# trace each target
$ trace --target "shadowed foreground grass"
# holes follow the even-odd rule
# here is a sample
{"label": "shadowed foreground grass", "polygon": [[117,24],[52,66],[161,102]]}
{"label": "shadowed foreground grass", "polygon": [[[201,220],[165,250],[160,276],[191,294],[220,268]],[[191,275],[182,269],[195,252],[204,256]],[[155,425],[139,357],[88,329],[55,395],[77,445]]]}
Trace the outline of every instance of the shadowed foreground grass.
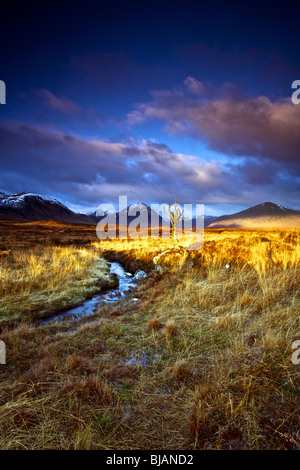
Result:
{"label": "shadowed foreground grass", "polygon": [[136,241],[92,242],[89,248],[101,251],[102,256],[121,260],[130,272],[143,267],[149,274],[132,293],[116,304],[102,306],[94,316],[79,322],[33,328],[23,322],[16,328],[4,327],[1,336],[7,347],[7,366],[0,366],[0,446],[4,449],[295,449],[300,447],[299,426],[299,402],[300,366],[291,362],[293,340],[300,339],[299,315],[300,291],[300,238],[298,232],[207,231],[204,248],[181,257],[175,252],[164,257],[162,271],[154,271],[153,256],[171,247],[168,241]]}

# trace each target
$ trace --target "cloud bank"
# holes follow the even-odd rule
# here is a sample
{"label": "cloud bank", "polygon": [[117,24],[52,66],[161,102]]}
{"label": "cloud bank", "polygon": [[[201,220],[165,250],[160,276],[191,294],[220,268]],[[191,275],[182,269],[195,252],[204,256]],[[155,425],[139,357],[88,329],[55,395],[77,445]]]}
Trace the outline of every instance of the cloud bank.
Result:
{"label": "cloud bank", "polygon": [[299,151],[300,147],[300,106],[293,105],[290,98],[272,101],[266,96],[247,97],[242,95],[234,86],[227,84],[220,89],[216,89],[211,86],[206,87],[203,83],[192,77],[187,77],[182,88],[154,91],[152,101],[139,104],[135,110],[128,114],[127,118],[129,125],[136,125],[151,119],[163,122],[167,132],[181,136],[189,135],[193,138],[206,143],[208,148],[233,157],[244,157],[252,159],[269,160],[282,164],[288,170],[299,175],[300,167]]}
{"label": "cloud bank", "polygon": [[266,156],[262,161],[256,158],[240,160],[234,163],[222,163],[217,160],[207,160],[198,156],[173,152],[168,146],[151,141],[131,139],[121,142],[113,142],[96,139],[88,139],[81,136],[48,129],[40,126],[9,121],[0,123],[0,135],[2,159],[2,170],[1,189],[16,191],[28,191],[59,195],[63,202],[83,209],[94,207],[103,202],[116,201],[120,195],[126,195],[130,201],[160,202],[174,201],[178,196],[184,202],[242,204],[249,205],[269,199],[269,194],[273,194],[283,202],[288,190],[290,201],[300,201],[299,181],[296,175],[283,170],[279,160],[275,162]]}

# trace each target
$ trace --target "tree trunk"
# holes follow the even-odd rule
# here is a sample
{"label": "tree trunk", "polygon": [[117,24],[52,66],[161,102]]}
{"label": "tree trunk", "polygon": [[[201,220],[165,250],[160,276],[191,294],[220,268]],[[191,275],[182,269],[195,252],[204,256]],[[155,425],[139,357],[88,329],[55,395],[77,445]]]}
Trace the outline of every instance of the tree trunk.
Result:
{"label": "tree trunk", "polygon": [[176,225],[173,225],[172,229],[173,233],[173,238],[176,242],[178,241],[177,234],[177,229]]}

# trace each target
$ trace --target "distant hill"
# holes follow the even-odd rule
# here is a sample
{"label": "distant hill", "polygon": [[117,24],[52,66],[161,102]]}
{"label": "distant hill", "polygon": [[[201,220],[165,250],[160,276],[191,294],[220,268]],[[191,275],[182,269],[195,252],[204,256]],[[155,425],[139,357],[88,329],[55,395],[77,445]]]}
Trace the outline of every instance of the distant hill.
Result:
{"label": "distant hill", "polygon": [[270,228],[293,227],[300,226],[300,211],[293,210],[270,202],[266,202],[230,215],[219,216],[216,220],[209,224],[208,228],[220,228],[224,227],[233,228]]}
{"label": "distant hill", "polygon": [[[116,212],[116,220],[119,225],[119,221],[127,214],[128,225],[132,222],[138,217],[140,218],[141,226],[144,227],[150,226],[151,220],[158,221],[158,224],[154,224],[154,226],[159,225],[159,226],[170,227],[170,222],[166,218],[159,214],[148,205],[144,203],[137,203],[129,206],[125,209],[123,209],[120,213]],[[217,217],[208,215],[208,216],[204,215],[204,227],[208,226],[211,223],[216,220]],[[192,225],[195,226],[196,222],[195,216],[194,218],[184,222],[185,227],[188,227]],[[88,215],[96,216],[97,218],[96,211]],[[100,221],[104,216],[102,217],[98,217]],[[166,211],[168,215],[168,211],[166,210]]]}
{"label": "distant hill", "polygon": [[144,203],[137,203],[129,206],[117,214],[117,223],[122,223],[122,217],[124,221],[127,214],[127,218],[128,224],[132,223],[138,216],[142,227],[149,227],[151,224],[151,219],[153,224],[156,226],[169,226],[169,223],[164,220],[161,215],[154,211],[151,207]]}
{"label": "distant hill", "polygon": [[101,221],[106,216],[106,221],[113,224],[116,216],[116,224],[122,223],[122,219],[123,221],[127,215],[127,223],[129,224],[138,218],[142,227],[149,227],[151,223],[151,219],[157,221],[157,225],[162,225],[162,223],[167,226],[168,225],[157,212],[150,208],[151,207],[144,203],[137,203],[129,206],[121,211],[116,213],[116,215],[107,214],[101,217],[97,215],[97,211],[93,212],[91,215]]}
{"label": "distant hill", "polygon": [[19,193],[9,194],[4,192],[0,192],[0,218],[15,221],[41,221],[52,220],[67,223],[75,223],[96,224],[98,220],[94,217],[75,213],[57,200],[53,198],[48,198],[32,193]]}

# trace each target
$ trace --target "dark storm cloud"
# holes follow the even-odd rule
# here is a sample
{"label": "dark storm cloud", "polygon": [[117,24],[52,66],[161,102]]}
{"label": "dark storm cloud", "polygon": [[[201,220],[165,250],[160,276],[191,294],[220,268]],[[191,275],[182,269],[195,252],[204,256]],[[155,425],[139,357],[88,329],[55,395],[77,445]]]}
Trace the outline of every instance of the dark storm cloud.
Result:
{"label": "dark storm cloud", "polygon": [[20,98],[26,103],[27,109],[30,109],[32,113],[36,113],[38,121],[42,124],[46,125],[51,128],[60,129],[71,129],[76,132],[82,130],[93,130],[98,129],[110,122],[110,118],[106,113],[98,111],[92,107],[82,106],[75,102],[64,96],[59,96],[47,89],[33,89],[25,93],[21,93]]}
{"label": "dark storm cloud", "polygon": [[248,161],[235,164],[222,164],[217,161],[208,161],[195,156],[172,152],[166,145],[144,140],[139,141],[132,139],[126,143],[85,139],[81,137],[22,123],[2,122],[0,128],[2,179],[0,188],[12,191],[26,191],[58,194],[63,201],[67,201],[81,207],[95,207],[103,201],[116,200],[119,195],[127,195],[129,199],[142,201],[172,201],[179,195],[183,201],[189,202],[249,204],[268,199],[267,194],[276,188],[278,194],[283,195],[289,185],[291,200],[299,200],[300,194],[296,179],[288,173],[280,175],[281,167],[270,172],[267,165],[249,165]]}
{"label": "dark storm cloud", "polygon": [[256,187],[272,184],[275,180],[282,170],[282,166],[278,163],[276,163],[270,160],[266,159],[262,161],[257,159],[248,159],[240,164],[234,166],[234,171],[238,171],[244,175],[245,182]]}
{"label": "dark storm cloud", "polygon": [[111,198],[123,193],[139,199],[154,198],[158,200],[173,197],[179,193],[189,198],[197,199],[200,194],[204,195],[218,187],[218,191],[224,190],[227,184],[222,171],[217,162],[204,162],[195,157],[172,152],[167,146],[145,141],[133,141],[126,144],[83,139],[77,136],[67,135],[57,131],[51,131],[35,126],[7,122],[1,124],[0,129],[2,164],[2,184],[11,190],[36,190],[29,186],[35,183],[47,192],[58,191],[76,197],[80,195],[81,201],[97,203],[99,198],[104,199]]}
{"label": "dark storm cloud", "polygon": [[128,117],[129,124],[138,124],[150,119],[156,119],[164,123],[168,132],[181,136],[189,135],[196,139],[205,141],[210,149],[232,156],[274,160],[280,163],[292,171],[299,173],[300,167],[299,151],[300,145],[300,106],[293,105],[290,98],[280,99],[272,101],[265,96],[257,96],[251,97],[231,95],[228,85],[222,91],[224,96],[210,97],[210,88],[206,88],[203,84],[192,77],[188,77],[180,89],[154,91],[152,101],[140,104]]}
{"label": "dark storm cloud", "polygon": [[83,109],[75,103],[68,99],[63,97],[56,97],[53,93],[46,89],[42,89],[40,90],[36,90],[35,94],[37,98],[42,100],[49,107],[54,110],[64,114],[78,114]]}

